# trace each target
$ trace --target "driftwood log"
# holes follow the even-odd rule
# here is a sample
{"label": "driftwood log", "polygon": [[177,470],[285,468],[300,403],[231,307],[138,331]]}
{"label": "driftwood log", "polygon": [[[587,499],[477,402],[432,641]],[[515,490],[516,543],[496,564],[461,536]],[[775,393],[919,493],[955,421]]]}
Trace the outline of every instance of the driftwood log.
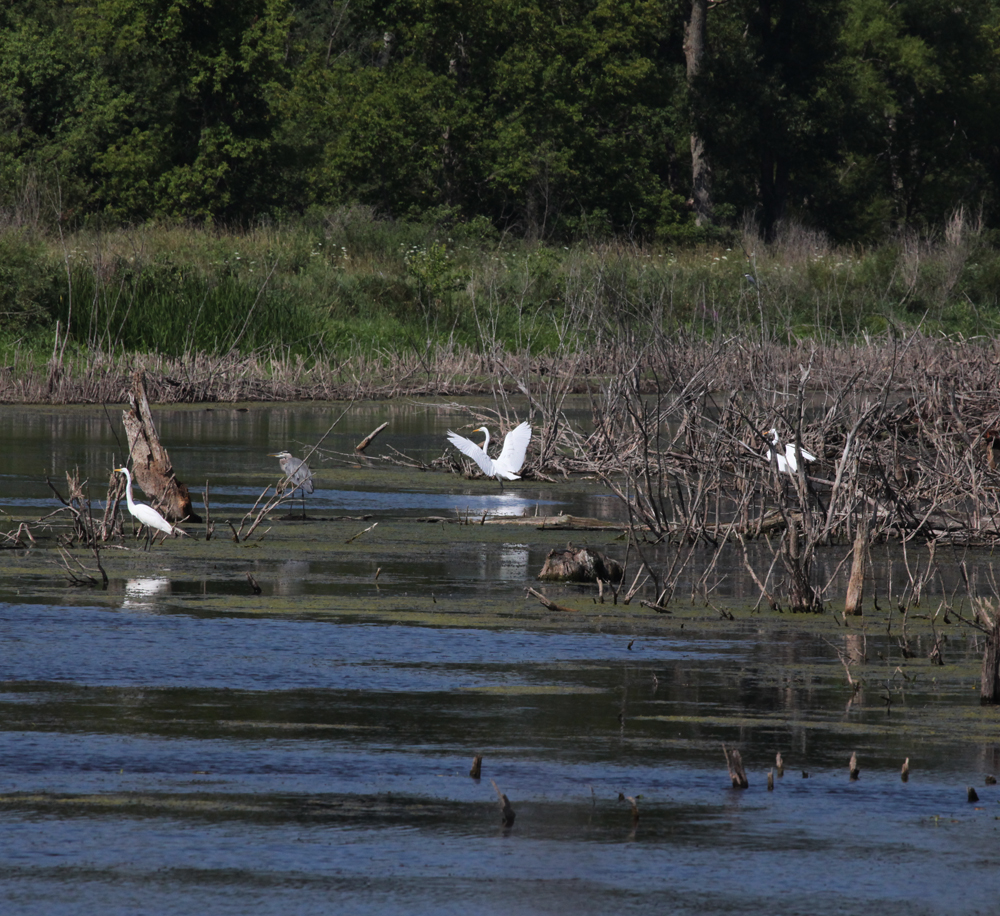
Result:
{"label": "driftwood log", "polygon": [[574,547],[570,544],[565,548],[552,549],[548,554],[542,569],[537,578],[544,580],[579,582],[595,582],[599,580],[606,582],[620,582],[623,574],[622,566],[615,560],[589,547]]}
{"label": "driftwood log", "polygon": [[201,522],[200,516],[193,510],[188,488],[176,478],[166,449],[160,443],[150,412],[142,369],[133,374],[132,387],[129,393],[130,410],[123,411],[123,421],[128,439],[132,465],[132,472],[136,482],[169,522],[189,521]]}

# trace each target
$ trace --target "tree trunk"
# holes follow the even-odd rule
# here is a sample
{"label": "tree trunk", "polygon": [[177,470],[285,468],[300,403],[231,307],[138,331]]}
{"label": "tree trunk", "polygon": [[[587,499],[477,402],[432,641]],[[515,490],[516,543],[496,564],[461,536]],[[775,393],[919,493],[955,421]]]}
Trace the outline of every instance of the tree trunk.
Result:
{"label": "tree trunk", "polygon": [[152,419],[145,388],[143,371],[139,370],[134,375],[132,389],[129,395],[131,410],[123,411],[123,421],[127,435],[132,462],[132,472],[137,484],[156,505],[167,520],[171,522],[186,520],[199,523],[202,518],[193,510],[188,488],[176,478],[167,452],[160,442]]}
{"label": "tree trunk", "polygon": [[[696,125],[700,111],[698,96],[697,80],[702,68],[706,45],[708,0],[692,0],[690,18],[685,28],[684,48],[686,60],[686,78],[690,101],[692,121]],[[711,186],[712,174],[703,139],[694,130],[690,137],[692,161],[692,198],[696,222],[700,226],[712,224]]]}

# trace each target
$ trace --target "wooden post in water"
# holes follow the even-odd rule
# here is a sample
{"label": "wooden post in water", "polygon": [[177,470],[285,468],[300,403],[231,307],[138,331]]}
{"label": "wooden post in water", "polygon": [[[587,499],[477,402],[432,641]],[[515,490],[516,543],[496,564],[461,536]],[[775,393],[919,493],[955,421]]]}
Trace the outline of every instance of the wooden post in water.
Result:
{"label": "wooden post in water", "polygon": [[740,752],[734,748],[731,752],[723,743],[723,749],[733,788],[747,789],[749,784],[741,759]]}
{"label": "wooden post in water", "polygon": [[845,606],[845,616],[858,616],[863,614],[863,590],[867,553],[867,528],[863,520],[858,526],[854,542],[852,562]]}
{"label": "wooden post in water", "polygon": [[469,774],[472,779],[479,780],[481,777],[482,755],[475,755]]}
{"label": "wooden post in water", "polygon": [[512,826],[516,816],[507,796],[501,792],[495,781],[491,780],[493,786],[500,801],[502,820],[502,824],[506,829]]}
{"label": "wooden post in water", "polygon": [[904,761],[901,770],[901,782],[908,782],[910,766],[909,763],[909,758],[907,757]]}
{"label": "wooden post in water", "polygon": [[850,760],[850,781],[856,781],[859,777],[860,770],[857,761],[856,752],[852,752]]}
{"label": "wooden post in water", "polygon": [[976,612],[987,634],[986,645],[984,651],[981,676],[981,704],[988,705],[1000,703],[1000,622],[999,615],[994,615],[992,619],[984,606],[980,605]]}

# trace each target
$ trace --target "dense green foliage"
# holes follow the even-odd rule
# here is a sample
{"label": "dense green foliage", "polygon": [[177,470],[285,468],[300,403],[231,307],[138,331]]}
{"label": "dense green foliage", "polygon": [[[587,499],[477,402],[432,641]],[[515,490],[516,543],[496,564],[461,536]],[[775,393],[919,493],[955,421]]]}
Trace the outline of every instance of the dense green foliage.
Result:
{"label": "dense green foliage", "polygon": [[690,134],[703,136],[714,174],[713,195],[718,222],[732,226],[751,213],[770,237],[785,217],[820,229],[837,241],[876,241],[904,226],[924,231],[941,226],[960,205],[993,227],[1000,218],[1000,0],[728,0],[709,9],[707,57],[696,85],[686,85],[684,47],[687,0],[31,0],[15,0],[0,7],[0,208],[11,215],[32,208],[43,221],[76,228],[178,218],[246,226],[360,202],[395,220],[445,215],[530,238],[591,239],[623,234],[647,241],[707,237],[694,229],[684,200],[690,195]]}

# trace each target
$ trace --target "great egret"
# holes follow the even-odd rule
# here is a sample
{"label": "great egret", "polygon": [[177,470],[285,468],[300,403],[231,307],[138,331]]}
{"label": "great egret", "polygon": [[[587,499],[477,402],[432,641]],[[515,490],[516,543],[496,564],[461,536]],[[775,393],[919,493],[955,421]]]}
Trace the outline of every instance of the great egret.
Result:
{"label": "great egret", "polygon": [[302,495],[303,516],[305,516],[305,510],[304,495],[314,493],[314,487],[311,470],[304,460],[293,457],[289,451],[281,451],[277,453],[271,453],[270,457],[278,458],[282,472],[291,484],[294,498],[294,490],[300,490]]}
{"label": "great egret", "polygon": [[531,426],[525,420],[506,435],[500,456],[495,460],[491,459],[487,452],[490,440],[489,430],[484,426],[472,431],[484,433],[485,439],[482,448],[470,440],[449,430],[447,436],[448,440],[461,452],[474,460],[486,476],[497,478],[502,488],[502,479],[515,480],[520,479],[518,472],[524,463],[526,451],[531,435]]}
{"label": "great egret", "polygon": [[156,529],[167,534],[174,534],[174,528],[159,512],[147,504],[134,502],[132,492],[132,479],[127,467],[114,468],[117,473],[124,473],[127,481],[126,496],[128,511],[141,525],[146,527],[147,531],[146,549],[149,550],[152,529]]}
{"label": "great egret", "polygon": [[[783,455],[779,453],[775,456],[779,472],[786,472],[794,475],[798,469],[798,463],[796,457],[795,447],[793,443],[787,443]],[[770,431],[773,445],[777,447],[781,444],[777,429],[773,428]],[[802,458],[807,462],[813,462],[817,457],[803,448],[801,452]],[[769,448],[766,454],[766,459],[770,463],[772,454]]]}

